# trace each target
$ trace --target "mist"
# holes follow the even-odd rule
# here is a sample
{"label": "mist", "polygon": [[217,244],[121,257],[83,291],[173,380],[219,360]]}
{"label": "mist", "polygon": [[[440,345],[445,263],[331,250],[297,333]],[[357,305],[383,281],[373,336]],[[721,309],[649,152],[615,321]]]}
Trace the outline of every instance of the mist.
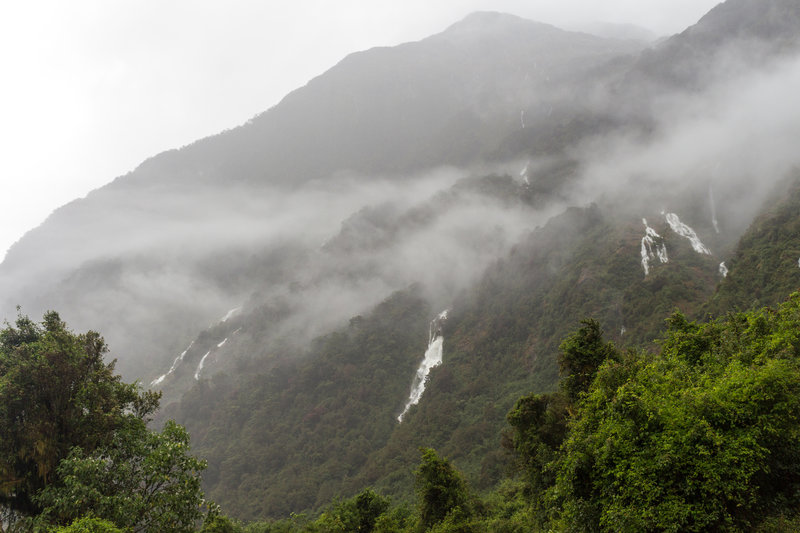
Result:
{"label": "mist", "polygon": [[[227,310],[244,305],[243,315],[265,305],[283,308],[281,319],[269,327],[269,338],[261,338],[264,347],[291,344],[296,348],[363,313],[394,292],[418,283],[432,304],[442,306],[477,279],[489,263],[508,252],[520,235],[546,220],[555,209],[535,211],[522,203],[513,204],[469,190],[451,189],[455,183],[472,175],[467,169],[443,168],[407,177],[342,174],[328,180],[311,182],[295,190],[267,187],[232,187],[221,190],[196,187],[188,195],[184,189],[158,185],[131,189],[110,187],[96,192],[87,204],[101,206],[101,212],[85,211],[83,201],[68,205],[52,216],[60,222],[38,228],[6,264],[3,310],[9,320],[19,303],[23,312],[35,317],[53,307],[75,330],[94,329],[103,332],[123,375],[148,381],[165,370],[169,362],[200,332],[216,323]],[[383,219],[369,222],[369,212],[377,212]],[[369,242],[370,232],[383,232]],[[38,268],[29,267],[32,256]]]}
{"label": "mist", "polygon": [[[800,133],[800,110],[795,103],[800,86],[800,55],[769,62],[761,68],[727,70],[727,75],[717,74],[703,90],[674,91],[661,95],[654,102],[651,131],[644,134],[639,130],[625,131],[619,134],[582,143],[571,152],[571,156],[581,162],[581,177],[571,185],[567,194],[577,206],[599,201],[632,220],[657,218],[662,211],[693,211],[696,204],[703,204],[704,218],[692,221],[701,224],[705,232],[718,229],[727,236],[726,241],[731,246],[747,227],[756,213],[775,192],[778,185],[800,162],[795,141]],[[761,47],[756,43],[751,53]]]}
{"label": "mist", "polygon": [[[669,41],[636,58],[642,43],[607,41],[484,13],[453,32],[400,48],[353,55],[331,79],[324,76],[288,97],[286,106],[263,114],[239,129],[151,159],[132,173],[61,208],[10,250],[2,267],[0,312],[11,321],[17,304],[33,318],[54,307],[75,330],[98,329],[106,337],[125,377],[149,380],[164,373],[192,340],[210,328],[226,334],[265,313],[273,318],[257,332],[243,328],[239,335],[258,337],[240,358],[259,358],[287,345],[299,353],[314,338],[341,326],[399,290],[416,285],[435,312],[447,307],[533,230],[568,206],[596,203],[638,229],[642,217],[654,224],[663,211],[679,214],[722,259],[779,181],[797,163],[792,140],[797,138],[800,111],[792,104],[800,84],[800,59],[762,60],[770,50],[758,41],[737,42],[696,63],[714,66],[683,85],[647,70],[646,60],[669,58]],[[517,32],[509,47],[525,68],[515,64],[502,46],[474,62],[488,71],[482,79],[467,68],[473,63],[452,52],[457,43],[482,51],[485,35],[506,35],[508,27]],[[421,77],[389,94],[404,75],[389,68],[395,59]],[[445,41],[447,54],[421,67],[416,62]],[[369,87],[382,89],[380,104],[364,113]],[[241,306],[237,320],[220,327],[220,317]],[[374,153],[389,154],[389,169],[370,171],[383,163]],[[442,82],[435,75],[444,64],[453,78]],[[196,364],[203,346],[187,354],[187,364]],[[222,355],[209,360],[203,372],[213,373]],[[523,44],[539,51],[535,58],[520,48]],[[219,349],[236,354],[234,340]],[[374,76],[375,61],[389,77]],[[492,174],[500,181],[478,184]],[[343,149],[355,159],[341,162]],[[415,103],[426,112],[409,113]]]}

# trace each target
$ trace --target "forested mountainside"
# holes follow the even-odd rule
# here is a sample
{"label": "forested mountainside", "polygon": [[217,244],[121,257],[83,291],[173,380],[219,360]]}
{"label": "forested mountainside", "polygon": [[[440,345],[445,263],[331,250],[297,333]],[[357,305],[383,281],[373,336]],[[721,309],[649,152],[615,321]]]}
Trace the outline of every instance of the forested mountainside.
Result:
{"label": "forested mountainside", "polygon": [[[621,225],[619,209],[596,205],[570,209],[523,238],[506,256],[487,269],[480,281],[457,296],[441,328],[445,357],[443,363],[432,370],[420,402],[397,422],[429,335],[427,320],[434,321],[442,309],[428,306],[418,285],[393,296],[364,316],[353,318],[347,327],[319,339],[299,357],[285,357],[268,370],[238,381],[223,373],[199,384],[177,404],[168,405],[164,413],[187,424],[197,450],[212,461],[206,481],[209,493],[233,515],[242,517],[283,516],[294,510],[319,507],[336,497],[369,485],[402,502],[411,495],[418,447],[433,447],[453,460],[477,490],[487,490],[505,475],[510,458],[498,445],[506,424],[504,416],[522,394],[549,392],[559,377],[555,356],[560,342],[585,317],[595,317],[619,346],[654,348],[652,341],[661,334],[665,318],[677,307],[692,318],[702,318],[724,291],[745,299],[756,293],[765,295],[759,305],[777,305],[786,297],[785,286],[800,287],[799,254],[791,266],[766,276],[744,268],[734,258],[727,273],[720,271],[720,258],[750,256],[766,244],[749,230],[737,245],[725,248],[725,239],[716,237],[710,220],[697,226],[711,239],[695,242],[678,232],[686,226],[672,212],[652,219],[647,227],[640,220]],[[799,219],[800,200],[781,191],[783,218],[771,219],[771,233],[789,234]],[[666,262],[648,252],[649,270],[646,275],[642,264],[647,228],[658,235],[651,246],[663,249]],[[717,257],[703,250],[707,247],[721,251]]]}
{"label": "forested mountainside", "polygon": [[[122,374],[164,392],[158,423],[172,417],[187,427],[195,450],[210,461],[204,481],[207,492],[229,515],[244,519],[276,518],[302,511],[318,511],[333,499],[350,497],[369,486],[399,503],[411,501],[420,448],[434,448],[454,462],[475,492],[491,491],[515,463],[506,416],[524,395],[553,393],[559,386],[559,344],[590,316],[622,354],[630,347],[646,361],[676,307],[691,320],[780,303],[800,284],[799,188],[797,151],[800,5],[786,0],[727,0],[683,32],[642,51],[641,43],[594,37],[495,13],[478,13],[423,41],[354,54],[243,126],[154,157],[129,174],[58,211],[14,246],[0,268],[0,303],[9,317],[18,303],[30,316],[55,307],[76,330],[95,328],[105,333]],[[591,517],[605,513],[592,499]],[[590,497],[574,492],[574,506]]]}

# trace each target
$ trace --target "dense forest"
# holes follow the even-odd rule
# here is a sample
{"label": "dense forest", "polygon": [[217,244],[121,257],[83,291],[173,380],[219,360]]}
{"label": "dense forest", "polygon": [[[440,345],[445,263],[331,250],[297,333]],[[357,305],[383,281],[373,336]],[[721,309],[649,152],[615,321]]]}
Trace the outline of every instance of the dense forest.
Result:
{"label": "dense forest", "polygon": [[800,486],[800,161],[795,144],[800,118],[800,3],[796,0],[726,0],[684,31],[651,44],[568,31],[499,13],[476,13],[422,41],[354,53],[246,124],[154,157],[98,190],[63,207],[12,247],[0,270],[0,477],[0,532],[256,532],[798,531]]}
{"label": "dense forest", "polygon": [[158,396],[122,382],[102,360],[105,346],[97,333],[73,334],[54,312],[47,314],[40,325],[23,316],[0,332],[0,402],[4,427],[15,429],[2,435],[2,496],[4,527],[9,531],[203,531],[207,532],[452,531],[794,531],[800,524],[797,514],[800,478],[800,293],[794,293],[778,307],[736,313],[705,323],[693,322],[677,311],[666,319],[667,328],[656,351],[621,349],[605,339],[599,322],[588,318],[559,344],[559,388],[550,393],[521,396],[509,412],[502,444],[510,460],[505,477],[494,489],[483,491],[469,485],[454,463],[430,448],[422,448],[413,474],[416,501],[400,505],[368,487],[351,498],[330,502],[318,516],[297,515],[275,522],[243,523],[227,518],[217,506],[203,498],[199,477],[207,464],[190,454],[187,433],[170,421],[159,433],[144,426],[158,404]]}

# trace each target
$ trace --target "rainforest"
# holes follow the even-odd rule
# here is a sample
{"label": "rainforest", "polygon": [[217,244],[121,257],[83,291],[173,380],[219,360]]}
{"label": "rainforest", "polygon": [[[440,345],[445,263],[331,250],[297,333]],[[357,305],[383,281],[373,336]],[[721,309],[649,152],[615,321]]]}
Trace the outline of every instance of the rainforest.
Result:
{"label": "rainforest", "polygon": [[800,367],[800,106],[800,4],[795,0],[725,0],[680,32],[660,38],[622,27],[578,32],[500,12],[477,11],[422,39],[353,53],[238,126],[151,156],[133,170],[58,208],[9,248],[0,270],[0,532],[259,532],[796,531],[800,529]]}

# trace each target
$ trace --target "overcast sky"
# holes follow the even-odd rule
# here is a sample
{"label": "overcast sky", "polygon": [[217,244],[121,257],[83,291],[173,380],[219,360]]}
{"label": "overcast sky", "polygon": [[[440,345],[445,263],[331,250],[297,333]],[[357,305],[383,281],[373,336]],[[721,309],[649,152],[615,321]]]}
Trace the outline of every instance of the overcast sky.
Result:
{"label": "overcast sky", "polygon": [[475,10],[503,11],[566,28],[584,27],[593,22],[633,23],[661,35],[678,32],[693,23],[718,2],[714,0],[440,0],[267,0],[261,1],[223,0],[31,0],[1,3],[0,10],[0,207],[0,256],[27,231],[41,223],[56,208],[128,172],[148,157],[238,125],[276,104],[286,94],[335,64],[350,52],[416,40],[440,31]]}

